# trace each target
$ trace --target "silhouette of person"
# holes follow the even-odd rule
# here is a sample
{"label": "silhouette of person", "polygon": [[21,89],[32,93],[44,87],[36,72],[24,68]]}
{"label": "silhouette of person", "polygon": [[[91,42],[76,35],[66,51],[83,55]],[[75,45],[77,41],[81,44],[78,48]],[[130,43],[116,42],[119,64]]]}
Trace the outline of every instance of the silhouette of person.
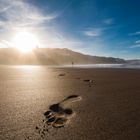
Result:
{"label": "silhouette of person", "polygon": [[72,60],[72,68],[74,64],[74,63]]}

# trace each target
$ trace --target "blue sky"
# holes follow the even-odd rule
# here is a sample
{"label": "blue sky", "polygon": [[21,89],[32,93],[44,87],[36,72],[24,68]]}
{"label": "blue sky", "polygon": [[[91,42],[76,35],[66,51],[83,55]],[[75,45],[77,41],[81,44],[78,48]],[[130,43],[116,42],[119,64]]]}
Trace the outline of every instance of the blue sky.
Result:
{"label": "blue sky", "polygon": [[39,47],[50,47],[57,48],[55,47],[67,48],[82,52],[88,54],[102,56],[108,56],[124,58],[129,59],[133,59],[140,58],[140,7],[139,9],[140,1],[138,0],[0,0],[0,47],[10,47],[12,38],[16,33],[21,31],[25,29],[32,33],[37,35],[40,41]]}

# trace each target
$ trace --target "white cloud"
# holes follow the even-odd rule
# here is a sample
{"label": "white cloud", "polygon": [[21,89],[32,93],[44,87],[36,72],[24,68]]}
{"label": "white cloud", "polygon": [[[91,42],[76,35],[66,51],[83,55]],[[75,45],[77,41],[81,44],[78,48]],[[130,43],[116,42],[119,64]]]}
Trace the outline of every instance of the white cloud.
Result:
{"label": "white cloud", "polygon": [[98,37],[102,35],[104,30],[106,29],[102,28],[91,28],[89,29],[84,30],[86,31],[82,31],[83,34],[90,37]]}
{"label": "white cloud", "polygon": [[40,41],[39,47],[61,48],[73,48],[73,49],[83,45],[83,42],[63,34],[54,24],[48,24],[54,22],[52,21],[60,16],[60,12],[55,12],[51,14],[43,13],[41,10],[34,6],[28,3],[29,0],[0,0],[0,47],[12,47],[11,43],[10,43],[13,37],[16,32],[19,32],[25,29],[26,30],[33,33],[37,34],[38,37]]}
{"label": "white cloud", "polygon": [[136,31],[138,32],[130,33],[129,36],[131,36],[140,35],[140,31]]}
{"label": "white cloud", "polygon": [[140,40],[138,40],[134,43],[139,44],[140,42]]}
{"label": "white cloud", "polygon": [[0,21],[0,29],[9,29],[13,28],[20,27],[32,26],[40,24],[44,22],[48,22],[56,18],[57,18],[58,15],[56,13],[50,14],[44,14],[38,9],[35,6],[31,5],[24,0],[0,0]]}
{"label": "white cloud", "polygon": [[128,48],[140,48],[140,44],[138,44],[136,45],[131,46]]}
{"label": "white cloud", "polygon": [[135,44],[129,47],[129,48],[133,49],[131,48],[140,48],[140,40],[135,41]]}

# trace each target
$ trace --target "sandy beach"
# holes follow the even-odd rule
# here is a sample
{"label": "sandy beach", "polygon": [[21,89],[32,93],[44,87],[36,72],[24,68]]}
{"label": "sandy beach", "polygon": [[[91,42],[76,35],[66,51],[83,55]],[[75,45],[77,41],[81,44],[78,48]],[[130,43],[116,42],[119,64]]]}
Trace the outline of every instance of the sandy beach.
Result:
{"label": "sandy beach", "polygon": [[91,68],[89,69],[69,68],[49,68],[41,66],[0,66],[0,140],[73,140],[140,140],[140,69]]}

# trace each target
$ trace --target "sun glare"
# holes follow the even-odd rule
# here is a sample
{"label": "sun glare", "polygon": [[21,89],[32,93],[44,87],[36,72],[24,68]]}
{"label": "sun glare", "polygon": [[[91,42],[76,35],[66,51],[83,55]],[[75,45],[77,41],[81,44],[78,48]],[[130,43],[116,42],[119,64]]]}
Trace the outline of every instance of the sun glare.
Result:
{"label": "sun glare", "polygon": [[21,51],[27,53],[25,52],[30,52],[35,48],[36,48],[39,42],[37,37],[34,35],[32,33],[23,31],[24,32],[17,33],[13,39],[12,43],[13,41],[13,46],[20,50]]}

